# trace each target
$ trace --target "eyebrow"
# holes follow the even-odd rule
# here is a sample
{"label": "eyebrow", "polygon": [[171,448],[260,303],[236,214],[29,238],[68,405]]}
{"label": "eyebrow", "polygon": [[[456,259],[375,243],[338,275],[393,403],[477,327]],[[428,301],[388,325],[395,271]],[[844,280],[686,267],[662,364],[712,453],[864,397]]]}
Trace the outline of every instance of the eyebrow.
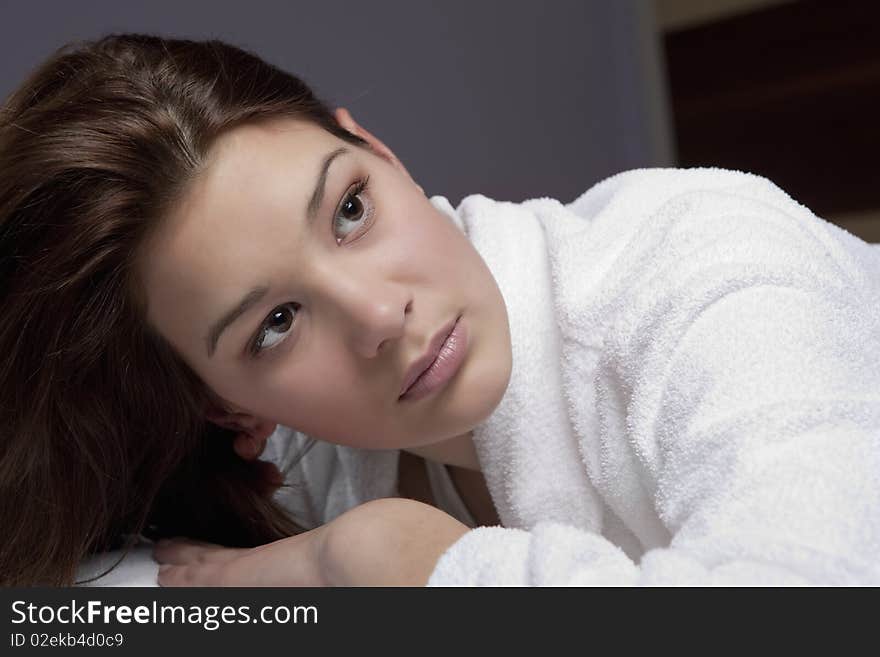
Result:
{"label": "eyebrow", "polygon": [[208,334],[207,339],[208,356],[212,358],[215,352],[217,343],[223,331],[237,319],[255,305],[266,295],[269,290],[269,286],[263,285],[252,289],[242,298],[236,306],[232,308],[219,319],[211,328]]}
{"label": "eyebrow", "polygon": [[307,207],[306,214],[308,221],[311,223],[314,219],[323,202],[326,180],[330,166],[334,159],[341,155],[349,153],[349,149],[345,147],[340,147],[330,153],[324,158],[314,190]]}
{"label": "eyebrow", "polygon": [[[260,285],[248,291],[237,304],[220,317],[210,328],[205,338],[208,357],[213,357],[218,341],[225,329],[260,301],[267,294],[270,289],[268,285]],[[322,205],[329,168],[333,161],[339,156],[351,152],[345,147],[340,147],[330,153],[323,159],[316,184],[306,209],[306,216],[309,226],[313,223]]]}

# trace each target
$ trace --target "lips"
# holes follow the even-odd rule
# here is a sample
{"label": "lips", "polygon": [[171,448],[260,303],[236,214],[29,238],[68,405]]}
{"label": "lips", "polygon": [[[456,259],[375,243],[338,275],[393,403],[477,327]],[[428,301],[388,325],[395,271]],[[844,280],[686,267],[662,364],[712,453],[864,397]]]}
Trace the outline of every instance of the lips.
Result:
{"label": "lips", "polygon": [[412,385],[433,363],[439,354],[444,343],[454,328],[460,317],[459,315],[442,327],[432,338],[425,354],[416,360],[409,368],[404,378],[404,382],[399,395],[403,396]]}

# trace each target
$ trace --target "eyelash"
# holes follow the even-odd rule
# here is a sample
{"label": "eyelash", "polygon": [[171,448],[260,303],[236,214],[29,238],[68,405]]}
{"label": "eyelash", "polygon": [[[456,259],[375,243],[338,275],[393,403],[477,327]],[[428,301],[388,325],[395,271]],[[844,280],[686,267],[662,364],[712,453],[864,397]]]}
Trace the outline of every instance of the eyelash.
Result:
{"label": "eyelash", "polygon": [[[335,229],[340,210],[351,200],[369,191],[369,176],[357,178],[343,197],[341,202],[335,210],[330,225]],[[261,358],[267,351],[271,351],[275,347],[264,348],[260,346],[268,329],[269,319],[280,309],[290,305],[298,306],[300,305],[292,302],[274,308],[267,319],[262,323],[249,347],[249,352],[253,358]],[[371,203],[362,202],[364,208],[362,220],[365,226],[358,232],[363,233],[372,225],[372,220],[375,209]]]}
{"label": "eyelash", "polygon": [[[333,228],[336,228],[336,222],[339,211],[350,200],[363,194],[368,191],[369,176],[356,179],[353,185],[350,189],[344,196],[341,203],[337,208],[331,222]],[[374,209],[368,204],[364,204],[364,219],[363,217],[364,227],[360,232],[363,232],[371,222]]]}

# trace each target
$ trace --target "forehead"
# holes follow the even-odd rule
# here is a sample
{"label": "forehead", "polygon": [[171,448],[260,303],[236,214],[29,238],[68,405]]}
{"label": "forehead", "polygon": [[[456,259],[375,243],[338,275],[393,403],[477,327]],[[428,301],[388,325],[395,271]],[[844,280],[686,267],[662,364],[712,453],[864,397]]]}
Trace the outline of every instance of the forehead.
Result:
{"label": "forehead", "polygon": [[199,347],[201,334],[220,308],[241,296],[244,285],[252,283],[253,264],[267,257],[266,249],[274,245],[292,242],[298,225],[303,223],[306,205],[317,176],[320,159],[341,141],[318,127],[305,122],[286,120],[236,127],[218,138],[209,151],[206,166],[145,247],[142,268],[148,303],[148,319],[177,347],[185,352]]}
{"label": "forehead", "polygon": [[268,195],[262,194],[255,198],[245,192],[284,182],[288,188],[292,178],[301,178],[303,182],[314,178],[317,161],[326,149],[340,140],[311,123],[287,119],[239,126],[219,136],[207,153],[206,167],[192,185],[187,196],[185,210],[216,210],[218,205],[226,209],[229,201],[244,194],[248,203],[257,202]]}

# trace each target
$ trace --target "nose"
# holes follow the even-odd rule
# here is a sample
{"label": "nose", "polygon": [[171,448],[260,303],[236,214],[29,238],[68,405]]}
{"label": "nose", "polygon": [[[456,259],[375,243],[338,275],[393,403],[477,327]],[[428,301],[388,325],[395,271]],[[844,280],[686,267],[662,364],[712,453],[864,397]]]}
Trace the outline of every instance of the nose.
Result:
{"label": "nose", "polygon": [[338,274],[324,287],[328,308],[332,309],[328,316],[333,321],[338,322],[337,328],[356,352],[366,358],[375,357],[386,343],[405,335],[406,315],[410,310],[411,301],[408,297],[406,288],[399,284],[374,276],[362,275],[341,278]]}

